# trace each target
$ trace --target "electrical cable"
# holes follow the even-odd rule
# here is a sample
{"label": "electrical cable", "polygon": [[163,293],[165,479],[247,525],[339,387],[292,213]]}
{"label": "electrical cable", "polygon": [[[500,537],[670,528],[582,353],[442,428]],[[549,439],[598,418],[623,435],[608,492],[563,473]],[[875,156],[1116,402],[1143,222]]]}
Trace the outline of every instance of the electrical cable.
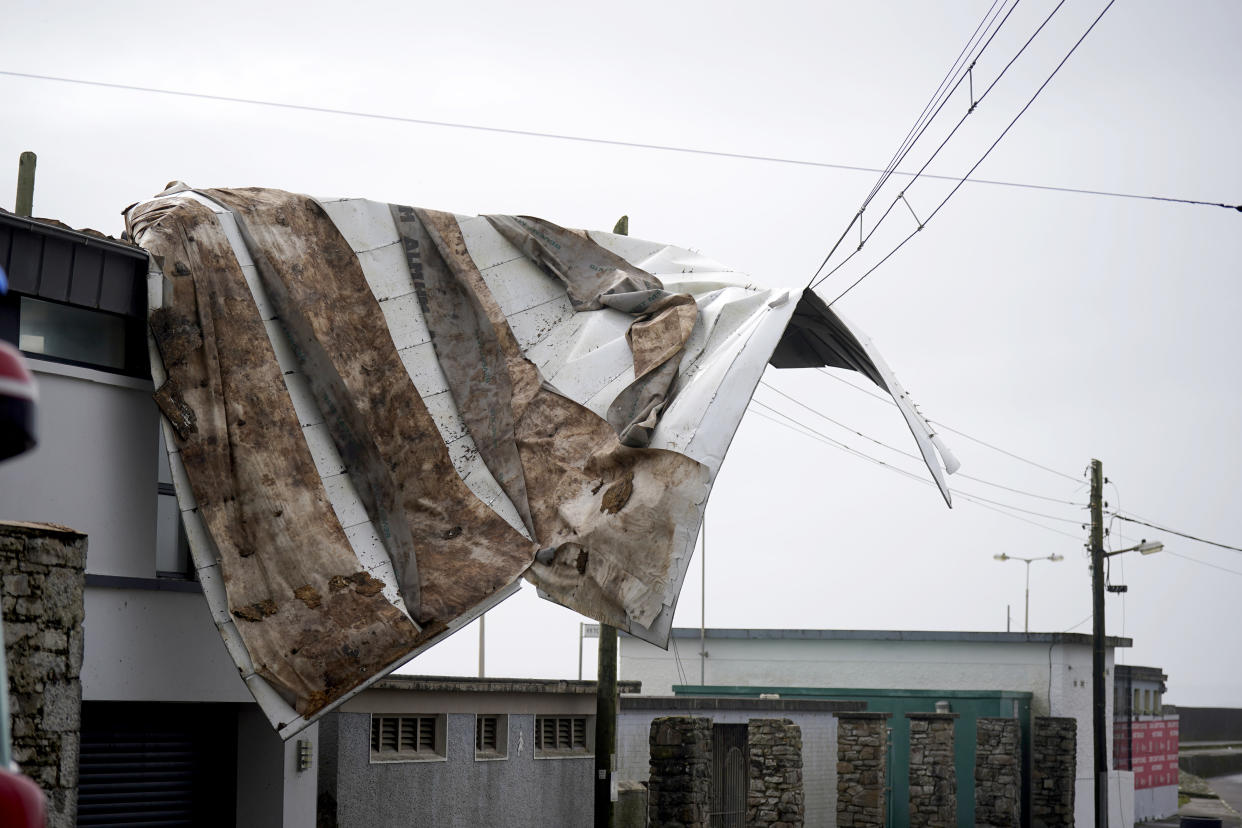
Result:
{"label": "electrical cable", "polygon": [[1105,7],[1057,65],[1049,76],[1038,88],[1034,94],[976,162],[921,224],[878,262],[864,273],[827,304],[830,307],[850,292],[898,251],[933,219],[990,154],[1017,122],[1030,108],[1055,77],[1061,69],[1116,1],[1110,0]]}
{"label": "electrical cable", "polygon": [[[786,157],[713,150],[681,146],[616,140],[575,135],[498,127],[460,122],[426,119],[266,100],[176,90],[4,70],[0,70],[2,76],[145,93],[240,104],[453,129],[639,149],[857,172],[883,173],[884,169],[870,166],[852,165]],[[968,183],[1130,199],[1149,200],[1242,210],[1242,206],[1199,200],[1067,187],[1001,180],[972,178]],[[923,178],[956,182],[962,180],[956,176],[922,173]],[[915,173],[893,170],[892,175],[912,177]]]}
{"label": "electrical cable", "polygon": [[1242,576],[1242,571],[1231,569],[1224,567],[1167,550],[1165,552],[1174,557],[1222,571],[1233,574]]}
{"label": "electrical cable", "polygon": [[1198,542],[1222,548],[1228,550],[1242,553],[1242,547],[1230,545],[1209,540],[1149,522],[1126,516],[1117,512],[1111,512],[1110,514],[1117,519],[1128,522],[1143,525],[1154,529]]}
{"label": "electrical cable", "polygon": [[[862,204],[808,281],[807,287],[812,288],[819,274],[828,263],[855,224],[859,222],[870,203],[896,171],[896,167],[902,162],[957,90],[966,76],[960,76],[941,100],[940,95],[978,34],[996,7],[995,1],[941,83],[908,133]],[[972,56],[969,73],[1017,5],[1017,0],[985,45]],[[850,254],[841,264],[849,261],[862,247],[861,242],[859,248]],[[933,105],[936,109],[924,123],[924,117]],[[926,164],[923,169],[914,175],[915,179],[926,169]],[[971,112],[976,102],[972,101]],[[839,269],[840,265],[832,271]]]}
{"label": "electrical cable", "polygon": [[[811,413],[853,434],[888,450],[919,462],[924,462],[922,457],[891,445],[864,433],[817,410],[813,407],[782,391],[766,381],[761,380],[761,385]],[[954,476],[1006,491],[1049,502],[1077,507],[1086,508],[1087,504],[1034,493],[997,483],[958,471]]]}
{"label": "electrical cable", "polygon": [[[865,245],[888,217],[896,203],[904,200],[905,191],[921,176],[971,115],[1029,46],[1062,7],[1067,0],[1061,0],[994,79],[977,100],[972,100],[965,113],[926,160],[910,181],[906,183],[905,187],[891,203],[880,218],[873,226],[871,232],[861,239],[858,248],[848,257],[821,278],[816,279],[827,260],[820,267],[812,277],[808,287],[813,289],[828,279],[852,259],[854,255],[862,250]],[[916,222],[920,231],[927,222],[919,222],[916,216]],[[856,218],[861,216],[861,209]],[[863,209],[868,205],[864,202]]]}
{"label": "electrical cable", "polygon": [[[1006,450],[956,429],[950,427],[939,421],[929,419],[928,422],[940,428],[1014,459],[1076,483],[1080,482],[1078,478],[1036,462]],[[857,385],[821,367],[817,369],[822,373],[855,390],[863,393],[889,405],[897,406],[891,398]]]}
{"label": "electrical cable", "polygon": [[[927,486],[936,486],[933,482],[913,473],[867,454],[836,440],[757,400],[753,400],[754,403],[792,422],[794,425],[775,418],[760,411],[753,411],[756,415],[772,421],[805,436],[820,441]],[[1076,540],[1082,540],[1077,536],[1003,510],[1020,511],[1054,520],[1076,523],[1078,522],[1032,512],[1010,505],[987,499],[972,493],[957,491],[956,494],[962,499],[1003,515]]]}

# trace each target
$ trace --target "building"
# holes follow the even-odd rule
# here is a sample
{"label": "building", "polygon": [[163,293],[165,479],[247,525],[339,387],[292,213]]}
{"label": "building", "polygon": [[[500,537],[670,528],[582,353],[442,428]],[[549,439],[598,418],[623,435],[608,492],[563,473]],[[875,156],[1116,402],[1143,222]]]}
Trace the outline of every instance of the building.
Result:
{"label": "building", "polygon": [[[620,648],[620,676],[642,682],[644,695],[745,695],[776,694],[782,698],[866,699],[870,710],[910,711],[916,699],[930,710],[938,700],[979,705],[977,715],[1018,715],[1051,716],[1077,719],[1075,814],[1078,826],[1093,825],[1091,636],[1071,633],[1014,633],[919,631],[709,629],[705,630],[705,655],[697,666],[693,654],[679,660],[679,653],[698,654],[699,629],[675,629],[673,638],[682,644],[665,651],[623,635]],[[1133,772],[1113,769],[1110,774],[1112,821],[1121,826],[1132,813]],[[1106,648],[1108,720],[1112,721],[1112,679],[1114,650],[1132,644],[1127,638],[1108,638]],[[701,687],[682,682],[680,675],[703,676]],[[959,819],[967,820],[968,809],[959,808]]]}
{"label": "building", "polygon": [[1114,719],[1113,752],[1116,769],[1132,771],[1134,778],[1134,820],[1139,822],[1176,815],[1178,808],[1178,790],[1179,716],[1177,710],[1162,703],[1168,676],[1158,668],[1129,665],[1117,665],[1114,686]]}
{"label": "building", "polygon": [[[0,467],[0,518],[61,524],[86,535],[84,653],[81,669],[81,721],[78,825],[104,825],[150,813],[191,817],[206,825],[270,826],[314,824],[316,774],[294,769],[296,743],[282,744],[261,714],[226,651],[188,560],[151,396],[145,328],[147,253],[122,242],[0,212],[0,266],[8,273],[9,293],[0,298],[0,337],[21,348],[39,385],[39,446]],[[141,765],[159,772],[120,772]],[[312,727],[301,738],[314,742],[318,737]]]}
{"label": "building", "polygon": [[[391,676],[374,684],[319,721],[319,824],[351,828],[395,825],[432,827],[587,825],[592,820],[596,683],[589,681]],[[621,682],[619,693],[639,693],[638,682]]]}

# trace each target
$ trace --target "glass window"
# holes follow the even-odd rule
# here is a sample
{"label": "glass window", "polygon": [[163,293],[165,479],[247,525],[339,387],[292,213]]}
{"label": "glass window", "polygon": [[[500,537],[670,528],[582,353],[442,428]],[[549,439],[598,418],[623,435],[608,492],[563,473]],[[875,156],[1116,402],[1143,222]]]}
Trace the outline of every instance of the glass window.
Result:
{"label": "glass window", "polygon": [[59,304],[21,296],[18,348],[26,353],[117,370],[126,369],[126,321],[124,317],[95,310]]}

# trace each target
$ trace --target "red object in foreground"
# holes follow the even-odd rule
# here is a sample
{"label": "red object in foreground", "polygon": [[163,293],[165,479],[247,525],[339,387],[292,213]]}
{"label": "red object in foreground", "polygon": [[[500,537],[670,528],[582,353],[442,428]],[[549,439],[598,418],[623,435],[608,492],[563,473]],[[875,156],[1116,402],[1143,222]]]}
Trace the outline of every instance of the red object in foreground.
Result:
{"label": "red object in foreground", "polygon": [[36,432],[36,413],[37,393],[34,381],[20,352],[8,342],[0,341],[0,460],[18,455],[34,447],[37,441]]}
{"label": "red object in foreground", "polygon": [[32,780],[20,774],[0,769],[0,826],[7,828],[46,828],[46,814],[44,794]]}

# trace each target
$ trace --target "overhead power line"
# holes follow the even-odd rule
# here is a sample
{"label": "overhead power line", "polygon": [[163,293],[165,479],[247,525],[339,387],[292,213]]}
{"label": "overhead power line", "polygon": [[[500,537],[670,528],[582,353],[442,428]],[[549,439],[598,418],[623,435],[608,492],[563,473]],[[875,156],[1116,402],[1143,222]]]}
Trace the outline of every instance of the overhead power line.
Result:
{"label": "overhead power line", "polygon": [[[757,414],[792,429],[801,434],[818,440],[913,480],[923,485],[934,486],[933,482],[899,467],[860,451],[819,431],[795,418],[759,400],[752,400],[753,403],[787,420],[791,425],[766,415],[762,412],[754,412]],[[998,507],[994,511],[1002,509],[1066,523],[1077,524],[1079,521],[1041,513],[986,498],[974,493],[954,490],[959,497],[986,508]],[[1078,540],[1078,536],[1067,533],[1021,517],[1005,510],[1002,514]]]}
{"label": "overhead power line", "polygon": [[1154,529],[1205,544],[1233,551],[1242,553],[1242,547],[1222,543],[1206,539],[1187,533],[1176,530],[1114,512],[1111,515],[1117,519],[1131,523],[1143,525]]}
{"label": "overhead power line", "polygon": [[[924,462],[921,457],[875,438],[833,418],[819,411],[812,406],[777,388],[766,381],[760,381],[761,385],[814,415],[853,434],[888,450],[919,462]],[[957,472],[954,477],[968,480],[1032,498],[1064,505],[1079,507],[1085,507],[1086,504],[1064,499],[1039,494],[997,483],[962,472]]]}
{"label": "overhead power line", "polygon": [[[1063,478],[1075,483],[1081,483],[1080,479],[1069,474],[1057,470],[1004,449],[934,420],[927,420],[939,428],[957,435],[1009,457]],[[821,367],[817,369],[825,375],[853,389],[876,399],[889,405],[897,405],[891,398],[859,386]]]}
{"label": "overhead power line", "polygon": [[[509,128],[459,122],[419,118],[259,99],[194,92],[12,71],[0,70],[1,76],[213,101],[427,126],[636,149],[640,149],[808,167],[883,174],[884,169],[880,168],[778,156],[708,149]],[[1126,199],[1150,200],[1242,210],[1242,205],[1237,206],[1207,201],[1067,187],[992,179],[973,178],[968,183],[1111,197]],[[960,178],[956,176],[922,173],[923,178],[959,182]],[[916,173],[893,170],[892,175],[911,177]]]}
{"label": "overhead power line", "polygon": [[[928,216],[926,220],[921,220],[915,229],[874,265],[865,272],[827,304],[830,306],[845,296],[896,253],[933,219],[991,153],[1017,122],[1029,109],[1107,12],[1116,1],[1110,0],[1086,30],[1074,44],[1028,101],[975,163]],[[827,276],[819,279],[821,283]]]}
{"label": "overhead power line", "polygon": [[1165,550],[1169,554],[1180,559],[1236,575],[1242,576],[1242,571],[1231,569],[1174,552]]}
{"label": "overhead power line", "polygon": [[[953,89],[954,93],[964,78],[971,77],[971,99],[965,112],[898,195],[894,198],[880,218],[873,225],[871,230],[860,242],[857,248],[841,262],[821,278],[815,279],[840,244],[840,239],[809,281],[808,286],[813,288],[824,282],[862,251],[865,245],[889,216],[898,202],[904,202],[913,216],[914,212],[905,197],[905,192],[927,169],[963,125],[1001,80],[1062,7],[1067,0],[1061,0],[1057,4],[1021,47],[1005,65],[979,97],[975,99],[973,95],[973,68],[975,64],[972,62],[967,74],[962,76]],[[850,226],[861,219],[863,212],[876,192],[874,189],[872,195],[867,199],[856,215]],[[919,230],[927,223],[914,216]],[[903,160],[912,148],[913,144],[900,155]],[[930,120],[919,133],[920,138],[930,124]],[[992,42],[990,37],[984,48]],[[947,97],[940,108],[948,101]],[[983,51],[981,49],[976,61]],[[1008,13],[1004,20],[1008,20]],[[935,114],[939,114],[939,107]],[[999,32],[999,27],[994,35]]]}

